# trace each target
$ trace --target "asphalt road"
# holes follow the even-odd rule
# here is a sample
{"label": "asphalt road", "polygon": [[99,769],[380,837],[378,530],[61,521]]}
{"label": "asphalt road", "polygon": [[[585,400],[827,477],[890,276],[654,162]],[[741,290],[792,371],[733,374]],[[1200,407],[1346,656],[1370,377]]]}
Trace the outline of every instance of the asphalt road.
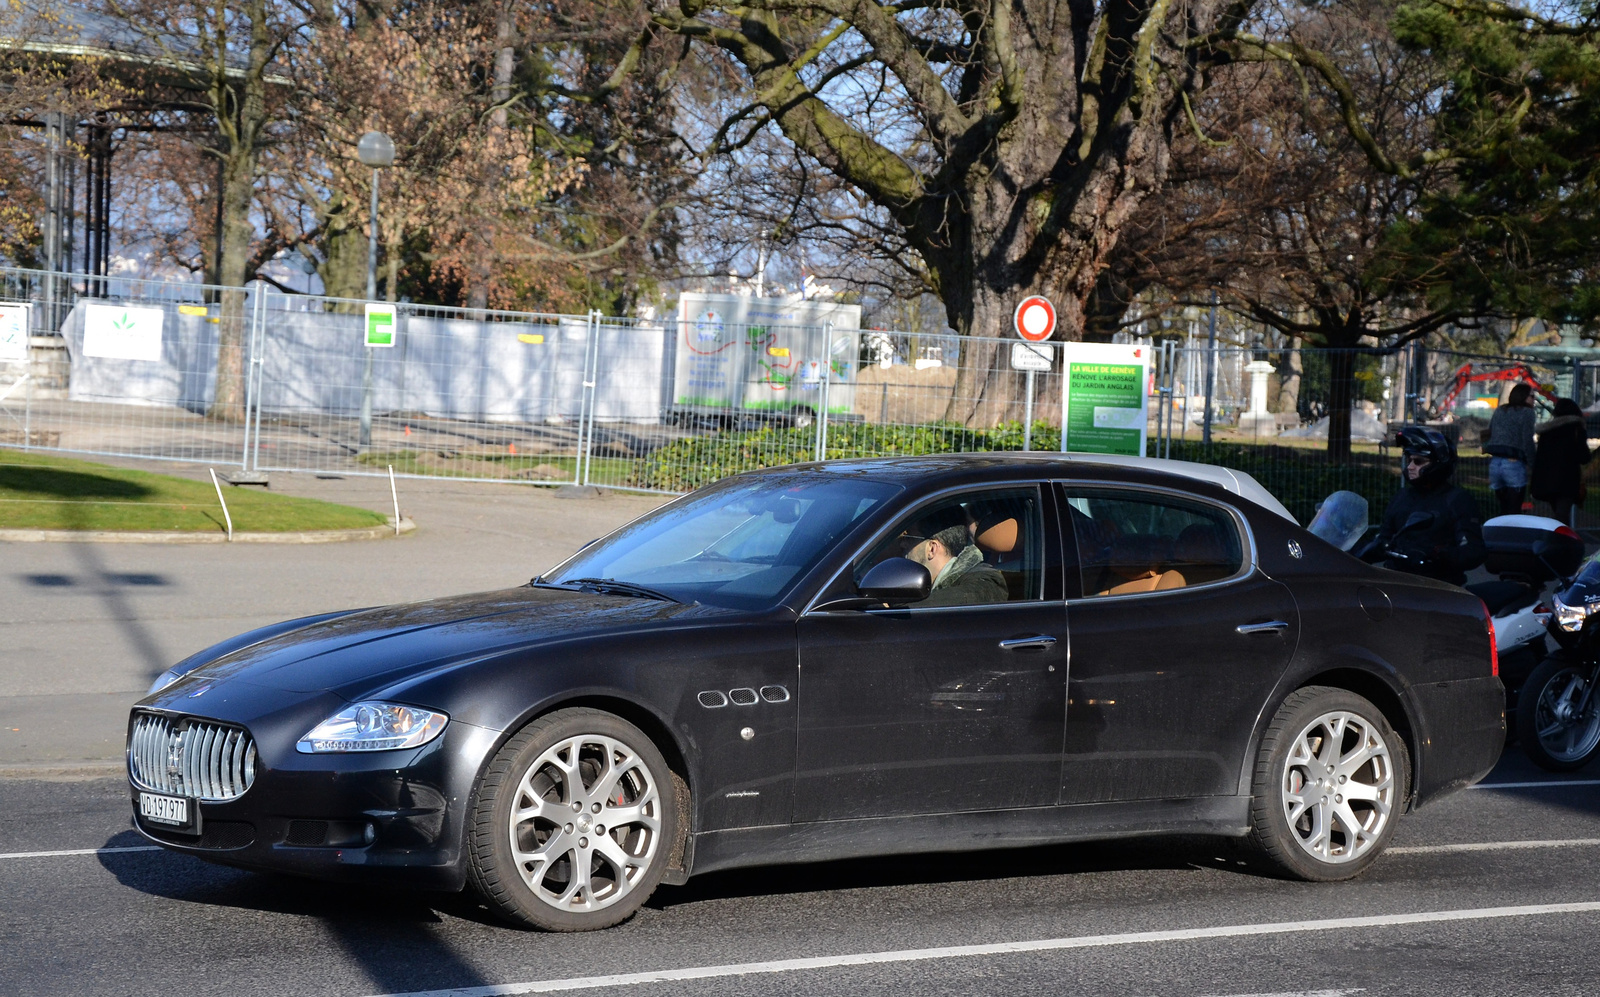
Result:
{"label": "asphalt road", "polygon": [[130,831],[126,789],[120,781],[0,781],[0,994],[280,995],[481,994],[564,991],[649,997],[660,994],[1118,994],[1205,997],[1209,995],[1543,995],[1600,993],[1600,772],[1559,782],[1533,769],[1512,749],[1485,788],[1462,792],[1401,821],[1393,850],[1355,883],[1316,885],[1272,879],[1213,842],[1160,841],[947,855],[721,873],[662,890],[638,916],[614,930],[582,935],[546,935],[505,927],[469,898],[351,888],[234,871],[152,849]]}

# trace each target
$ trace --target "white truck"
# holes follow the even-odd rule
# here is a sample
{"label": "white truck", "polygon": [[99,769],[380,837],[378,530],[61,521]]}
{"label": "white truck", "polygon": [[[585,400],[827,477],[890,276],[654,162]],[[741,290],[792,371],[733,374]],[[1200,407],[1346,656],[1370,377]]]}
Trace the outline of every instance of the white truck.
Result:
{"label": "white truck", "polygon": [[769,421],[798,426],[809,425],[820,411],[849,418],[852,411],[860,345],[860,306],[824,300],[686,292],[680,295],[669,363],[674,374],[669,409],[674,422],[714,422],[721,425],[748,427]]}

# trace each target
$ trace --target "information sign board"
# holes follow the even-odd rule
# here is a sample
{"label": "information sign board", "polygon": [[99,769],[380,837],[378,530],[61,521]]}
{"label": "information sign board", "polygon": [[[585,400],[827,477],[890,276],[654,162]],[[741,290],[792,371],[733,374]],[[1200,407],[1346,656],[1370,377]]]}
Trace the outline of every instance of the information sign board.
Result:
{"label": "information sign board", "polygon": [[388,303],[370,303],[365,304],[365,345],[369,348],[389,348],[395,346],[396,305]]}
{"label": "information sign board", "polygon": [[28,358],[28,340],[30,325],[30,304],[0,304],[0,362],[26,362]]}
{"label": "information sign board", "polygon": [[90,357],[158,362],[162,361],[162,336],[164,310],[160,308],[89,304],[85,308],[83,324],[83,355]]}
{"label": "information sign board", "polygon": [[1010,364],[1012,370],[1048,372],[1054,367],[1054,345],[1018,342],[1011,345]]}
{"label": "information sign board", "polygon": [[1141,345],[1064,343],[1062,405],[1062,447],[1064,451],[1144,456],[1148,418],[1148,396],[1146,390],[1150,348]]}

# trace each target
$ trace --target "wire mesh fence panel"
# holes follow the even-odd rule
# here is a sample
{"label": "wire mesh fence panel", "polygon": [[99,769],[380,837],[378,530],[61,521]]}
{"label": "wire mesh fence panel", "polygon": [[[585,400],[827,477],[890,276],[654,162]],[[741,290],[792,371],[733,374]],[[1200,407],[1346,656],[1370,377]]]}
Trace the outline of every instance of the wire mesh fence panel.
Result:
{"label": "wire mesh fence panel", "polygon": [[1058,363],[1031,376],[1010,366],[1011,340],[971,339],[901,352],[918,338],[902,333],[806,327],[780,328],[749,326],[726,337],[726,359],[707,359],[716,343],[693,343],[694,330],[679,330],[673,361],[674,380],[665,419],[679,437],[656,447],[634,465],[633,487],[680,492],[740,471],[811,460],[997,450],[1048,449],[1060,446],[1060,392]]}
{"label": "wire mesh fence panel", "polygon": [[188,283],[0,269],[0,301],[28,304],[31,333],[27,362],[0,365],[0,407],[0,444],[25,448],[242,466],[246,458],[244,418],[249,402],[244,363],[253,317],[261,302],[254,290]]}
{"label": "wire mesh fence panel", "polygon": [[[190,461],[254,470],[403,475],[682,492],[740,471],[822,459],[1061,448],[1064,350],[1054,343],[1018,358],[1018,341],[811,324],[729,321],[708,308],[647,320],[372,303],[384,314],[381,335],[370,337],[367,302],[187,283],[0,269],[0,302],[28,305],[29,356],[0,364],[0,446]],[[1538,346],[1504,357],[1426,348],[1330,350],[1205,345],[1192,334],[1127,344],[1148,349],[1146,454],[1227,466],[1255,476],[1302,521],[1335,489],[1366,495],[1376,518],[1401,485],[1393,433],[1408,422],[1435,425],[1458,443],[1458,478],[1489,516],[1496,511],[1482,445],[1494,412],[1515,383],[1529,383],[1541,405],[1570,396],[1587,409],[1588,436],[1600,439],[1600,361],[1564,347]],[[1600,493],[1579,522],[1600,526]],[[745,317],[780,311],[749,306]]]}
{"label": "wire mesh fence panel", "polygon": [[307,296],[267,295],[254,366],[258,403],[251,449],[253,466],[260,470],[306,470],[344,474],[384,474],[392,466],[396,474],[542,483],[570,483],[577,479],[582,408],[593,322],[586,316],[478,311],[398,304],[370,346],[365,302]]}

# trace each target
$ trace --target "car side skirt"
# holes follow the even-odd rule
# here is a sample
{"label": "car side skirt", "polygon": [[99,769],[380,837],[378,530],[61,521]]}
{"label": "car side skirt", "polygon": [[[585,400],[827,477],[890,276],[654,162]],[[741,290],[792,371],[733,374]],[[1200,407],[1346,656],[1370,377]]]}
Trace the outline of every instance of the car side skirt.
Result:
{"label": "car side skirt", "polygon": [[885,855],[965,851],[977,848],[1016,848],[1166,834],[1239,837],[1249,833],[1249,796],[1215,797],[1056,806],[986,812],[827,821],[698,832],[694,837],[692,875],[751,866],[831,861]]}

